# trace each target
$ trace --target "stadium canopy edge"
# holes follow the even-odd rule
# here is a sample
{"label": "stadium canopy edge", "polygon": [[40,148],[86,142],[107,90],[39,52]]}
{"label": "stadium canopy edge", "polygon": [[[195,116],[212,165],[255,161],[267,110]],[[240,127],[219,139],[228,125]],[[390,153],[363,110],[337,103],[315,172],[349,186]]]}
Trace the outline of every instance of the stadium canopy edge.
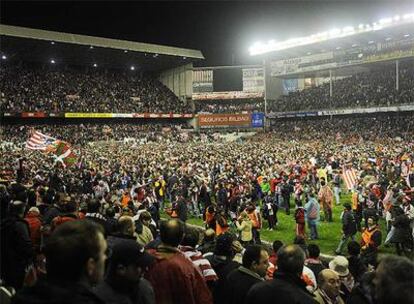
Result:
{"label": "stadium canopy edge", "polygon": [[115,39],[67,33],[36,29],[24,27],[0,24],[0,35],[10,36],[14,37],[34,39],[50,41],[72,44],[84,45],[96,47],[119,49],[144,53],[148,53],[173,56],[177,56],[198,59],[205,59],[201,51],[197,50],[180,48],[146,43],[137,42]]}

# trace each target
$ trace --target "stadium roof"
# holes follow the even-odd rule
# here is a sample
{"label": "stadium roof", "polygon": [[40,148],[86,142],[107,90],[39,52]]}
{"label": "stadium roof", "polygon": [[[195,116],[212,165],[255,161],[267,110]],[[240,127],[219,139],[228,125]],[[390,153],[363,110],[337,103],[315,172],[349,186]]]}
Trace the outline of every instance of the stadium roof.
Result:
{"label": "stadium roof", "polygon": [[[414,14],[407,14],[408,18],[406,20],[392,21],[392,18],[386,18],[381,20],[377,23],[371,25],[367,24],[361,24],[356,27],[346,27],[342,29],[334,29],[306,37],[302,37],[280,42],[270,40],[266,43],[256,42],[250,49],[250,54],[254,56],[260,55],[275,58],[290,58],[336,50],[341,49],[348,49],[373,43],[384,42],[395,39],[400,39],[407,36],[414,37]],[[387,22],[391,19],[391,23]]]}
{"label": "stadium roof", "polygon": [[49,62],[52,58],[57,64],[61,63],[85,66],[91,66],[94,64],[110,68],[129,68],[133,65],[137,70],[148,71],[159,71],[187,64],[205,58],[200,51],[160,45],[97,37],[50,31],[14,26],[4,25],[0,25],[0,43],[1,53],[11,59],[16,58],[21,58],[28,61],[39,62]]}

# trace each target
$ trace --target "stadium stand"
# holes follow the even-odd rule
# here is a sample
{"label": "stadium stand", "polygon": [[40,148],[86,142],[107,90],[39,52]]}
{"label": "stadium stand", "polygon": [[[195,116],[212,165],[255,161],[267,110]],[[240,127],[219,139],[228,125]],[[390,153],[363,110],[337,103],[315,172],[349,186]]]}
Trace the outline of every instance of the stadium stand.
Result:
{"label": "stadium stand", "polygon": [[62,68],[51,66],[39,66],[13,62],[12,64],[2,64],[0,69],[1,93],[1,111],[14,113],[23,112],[96,112],[127,113],[190,113],[189,107],[184,104],[166,87],[158,81],[142,74],[94,69],[85,70],[66,67]]}

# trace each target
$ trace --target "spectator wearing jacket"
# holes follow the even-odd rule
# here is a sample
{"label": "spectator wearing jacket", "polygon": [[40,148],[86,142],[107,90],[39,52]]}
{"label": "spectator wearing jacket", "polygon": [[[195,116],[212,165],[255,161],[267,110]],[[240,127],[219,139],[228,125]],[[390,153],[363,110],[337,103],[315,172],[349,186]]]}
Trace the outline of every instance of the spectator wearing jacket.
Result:
{"label": "spectator wearing jacket", "polygon": [[365,263],[371,265],[375,267],[377,266],[377,259],[379,246],[381,245],[382,235],[381,230],[378,223],[377,225],[373,217],[369,217],[368,220],[368,227],[363,230],[361,237],[361,256]]}
{"label": "spectator wearing jacket", "polygon": [[246,211],[243,211],[240,215],[238,220],[235,220],[234,222],[237,228],[237,229],[240,233],[240,240],[243,246],[244,245],[251,244],[253,240],[252,229],[252,222],[249,217]]}
{"label": "spectator wearing jacket", "polygon": [[269,256],[266,250],[259,245],[248,245],[243,255],[242,264],[239,268],[232,271],[227,277],[226,294],[226,301],[230,304],[236,304],[243,303],[247,294],[251,287],[258,283],[263,281],[266,274],[266,271],[269,265]]}
{"label": "spectator wearing jacket", "polygon": [[132,240],[127,240],[117,244],[112,248],[106,275],[105,280],[98,285],[94,291],[101,299],[104,299],[106,304],[128,303],[155,304],[155,299],[154,292],[150,283],[142,277],[146,270],[155,260],[153,256],[145,252],[141,246]]}
{"label": "spectator wearing jacket", "polygon": [[41,221],[39,209],[36,207],[31,207],[25,217],[25,221],[28,223],[30,232],[30,236],[34,250],[35,254],[40,252],[41,238],[41,229],[42,223]]}
{"label": "spectator wearing jacket", "polygon": [[105,302],[92,292],[91,287],[103,280],[107,246],[101,226],[88,220],[66,222],[59,226],[49,239],[45,247],[47,279],[38,281],[33,287],[25,288],[18,293],[13,300],[17,304],[60,303],[65,304],[74,303],[103,304]]}
{"label": "spectator wearing jacket", "polygon": [[199,271],[189,259],[185,257],[183,253],[179,251],[178,246],[182,240],[184,233],[184,224],[178,220],[172,219],[160,223],[160,233],[161,243],[156,249],[154,253],[156,261],[150,268],[145,277],[153,286],[157,303],[198,304],[212,304],[212,297],[210,292],[202,275]]}
{"label": "spectator wearing jacket", "polygon": [[320,215],[320,206],[317,200],[316,200],[314,192],[311,190],[308,194],[308,202],[304,205],[305,211],[305,216],[310,232],[310,240],[314,240],[319,238],[317,228],[317,224],[319,223]]}
{"label": "spectator wearing jacket", "polygon": [[368,270],[367,266],[364,263],[364,259],[360,256],[361,247],[358,242],[354,241],[350,241],[347,246],[348,250],[348,254],[349,254],[347,258],[349,263],[348,267],[350,272],[354,278],[356,282],[360,282],[361,279],[363,274]]}
{"label": "spectator wearing jacket", "polygon": [[345,203],[344,206],[344,210],[342,216],[342,237],[335,252],[337,255],[342,253],[342,250],[348,241],[349,237],[353,240],[354,240],[357,229],[356,223],[353,212],[352,213],[351,206],[349,203]]}
{"label": "spectator wearing jacket", "polygon": [[273,280],[259,283],[253,286],[248,293],[245,303],[250,304],[265,304],[269,303],[270,299],[277,299],[278,302],[283,303],[294,303],[303,304],[308,303],[310,304],[317,303],[311,294],[307,291],[305,282],[301,278],[305,257],[303,250],[298,245],[288,245],[281,248],[278,252],[277,271],[274,275]]}
{"label": "spectator wearing jacket", "polygon": [[321,180],[321,187],[319,191],[318,196],[322,209],[323,207],[325,220],[329,222],[332,222],[332,217],[333,197],[333,193],[329,185],[327,184],[326,184],[325,180]]}
{"label": "spectator wearing jacket", "polygon": [[338,275],[335,271],[328,269],[323,269],[319,274],[317,278],[318,288],[315,292],[316,299],[319,304],[343,304],[345,303],[340,296],[340,285],[341,287],[340,279]]}
{"label": "spectator wearing jacket", "polygon": [[9,207],[9,215],[0,223],[1,239],[1,260],[0,277],[4,280],[6,285],[12,287],[17,290],[22,288],[24,279],[26,274],[26,269],[33,263],[34,255],[33,245],[30,236],[30,231],[29,224],[24,219],[24,215],[26,204],[21,201],[12,201]]}
{"label": "spectator wearing jacket", "polygon": [[305,266],[312,270],[316,278],[318,275],[323,269],[327,269],[326,268],[320,259],[320,250],[318,245],[314,244],[309,244],[307,248],[308,252],[308,257],[305,261]]}

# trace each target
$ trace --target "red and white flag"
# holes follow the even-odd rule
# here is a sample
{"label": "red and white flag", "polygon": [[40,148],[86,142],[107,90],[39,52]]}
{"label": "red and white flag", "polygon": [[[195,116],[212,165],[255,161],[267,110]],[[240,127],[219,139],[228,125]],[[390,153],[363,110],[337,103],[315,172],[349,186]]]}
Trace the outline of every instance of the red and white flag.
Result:
{"label": "red and white flag", "polygon": [[352,168],[343,168],[343,178],[345,182],[346,186],[348,190],[352,190],[356,184],[358,179],[356,170]]}
{"label": "red and white flag", "polygon": [[46,151],[50,145],[54,144],[56,142],[56,138],[54,138],[37,131],[34,131],[31,136],[27,141],[26,144],[26,148],[33,150],[37,150]]}

